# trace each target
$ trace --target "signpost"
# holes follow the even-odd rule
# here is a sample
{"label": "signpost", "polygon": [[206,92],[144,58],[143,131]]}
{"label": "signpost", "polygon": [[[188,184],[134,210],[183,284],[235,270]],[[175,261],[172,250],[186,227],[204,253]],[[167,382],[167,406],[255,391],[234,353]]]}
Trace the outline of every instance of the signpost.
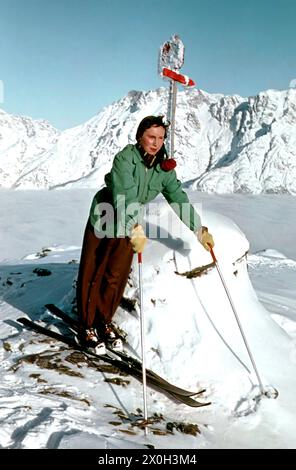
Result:
{"label": "signpost", "polygon": [[177,82],[187,87],[191,87],[195,86],[195,82],[185,75],[182,75],[179,71],[184,62],[184,44],[178,35],[174,34],[169,41],[166,42],[161,46],[159,56],[159,72],[162,77],[170,80],[168,107],[168,118],[170,122],[169,143],[169,154],[172,159],[174,157],[175,135],[175,131],[177,95]]}

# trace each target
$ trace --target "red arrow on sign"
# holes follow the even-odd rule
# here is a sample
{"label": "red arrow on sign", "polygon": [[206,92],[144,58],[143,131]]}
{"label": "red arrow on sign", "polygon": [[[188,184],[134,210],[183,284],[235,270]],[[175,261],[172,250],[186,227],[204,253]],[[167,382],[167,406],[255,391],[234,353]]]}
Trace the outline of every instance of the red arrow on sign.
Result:
{"label": "red arrow on sign", "polygon": [[191,87],[195,86],[195,82],[187,76],[185,75],[183,75],[165,67],[162,70],[162,75],[165,77],[169,78],[178,82],[185,86]]}

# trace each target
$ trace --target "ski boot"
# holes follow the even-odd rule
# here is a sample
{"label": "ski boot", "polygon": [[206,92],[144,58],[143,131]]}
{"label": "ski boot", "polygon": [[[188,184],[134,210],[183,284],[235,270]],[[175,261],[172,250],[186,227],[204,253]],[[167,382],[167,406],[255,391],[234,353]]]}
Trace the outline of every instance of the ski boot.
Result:
{"label": "ski boot", "polygon": [[94,352],[99,355],[103,355],[106,354],[106,347],[105,342],[101,339],[99,337],[95,328],[87,328],[89,329],[82,330],[78,333],[77,340],[78,344],[82,346],[83,348],[90,349]]}
{"label": "ski boot", "polygon": [[106,343],[109,348],[115,351],[123,352],[123,342],[116,329],[112,323],[108,323],[110,324],[102,324],[98,330],[99,331],[99,335]]}

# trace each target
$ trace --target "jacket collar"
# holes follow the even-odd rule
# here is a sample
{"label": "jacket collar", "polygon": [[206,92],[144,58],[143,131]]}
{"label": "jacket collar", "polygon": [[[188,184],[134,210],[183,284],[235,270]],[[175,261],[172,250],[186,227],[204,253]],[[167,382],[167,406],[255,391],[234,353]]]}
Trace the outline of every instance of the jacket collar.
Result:
{"label": "jacket collar", "polygon": [[[149,160],[148,159],[152,159],[153,158],[152,156],[147,154],[147,157],[143,150],[138,144],[136,144],[132,147],[134,147],[134,153],[133,162],[136,163],[140,160],[143,165],[148,168],[148,169],[153,168],[158,172],[161,170],[160,165],[159,163],[149,166],[148,162]],[[147,159],[147,161],[145,161],[145,156]]]}

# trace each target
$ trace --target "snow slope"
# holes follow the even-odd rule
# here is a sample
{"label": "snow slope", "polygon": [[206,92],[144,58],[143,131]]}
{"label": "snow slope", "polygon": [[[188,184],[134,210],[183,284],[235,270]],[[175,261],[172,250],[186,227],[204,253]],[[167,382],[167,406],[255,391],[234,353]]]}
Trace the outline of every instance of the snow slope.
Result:
{"label": "snow slope", "polygon": [[[182,387],[207,386],[204,398],[213,401],[211,406],[195,410],[175,403],[149,388],[148,397],[149,415],[156,413],[165,419],[153,425],[147,438],[133,423],[138,408],[142,408],[142,386],[131,377],[120,377],[130,382],[124,386],[104,381],[119,375],[98,371],[94,364],[86,364],[86,359],[57,343],[23,329],[15,320],[25,315],[60,331],[66,328],[46,311],[43,304],[53,301],[70,312],[74,295],[73,283],[77,273],[81,239],[80,227],[86,218],[89,202],[86,191],[75,191],[40,193],[9,193],[1,191],[2,201],[12,201],[14,195],[22,195],[24,204],[31,209],[32,224],[27,226],[28,214],[16,203],[15,208],[18,224],[6,228],[23,242],[23,255],[12,259],[9,237],[1,245],[0,304],[1,320],[0,333],[2,341],[0,372],[0,405],[1,409],[0,446],[7,448],[146,448],[148,444],[160,448],[208,448],[295,448],[295,320],[296,300],[295,295],[296,253],[289,259],[279,251],[282,229],[271,209],[273,202],[271,198],[268,220],[260,218],[260,197],[250,225],[249,238],[252,245],[261,226],[271,224],[279,245],[265,247],[269,250],[248,254],[249,242],[234,222],[203,205],[203,220],[210,228],[216,240],[215,252],[228,285],[264,384],[279,389],[278,400],[263,398],[259,402],[257,382],[228,302],[215,269],[209,268],[201,276],[190,279],[177,274],[211,263],[210,255],[199,246],[189,230],[172,215],[173,225],[167,238],[150,238],[144,257],[144,307],[146,322],[147,365]],[[140,354],[138,308],[130,312],[120,307],[116,315],[117,322],[127,331],[130,348],[135,354]],[[150,224],[159,224],[165,234],[165,218],[169,210],[168,206],[160,197],[149,212]],[[190,436],[174,429],[174,434],[165,434],[166,423],[194,423],[201,432]],[[31,247],[33,242],[29,237],[41,225],[51,243],[37,246],[34,252],[25,251],[25,239]],[[125,295],[135,299],[139,298],[137,268],[135,263]],[[239,199],[233,196],[224,198],[224,211],[229,213]],[[80,229],[69,233],[67,224],[59,225],[71,209],[72,225]],[[50,270],[51,275],[39,276],[36,267]],[[190,199],[198,203],[201,194],[192,191]],[[284,215],[287,205],[284,198],[281,211]],[[216,206],[223,207],[221,196]],[[41,215],[38,219],[34,217],[37,210]],[[249,277],[257,288],[256,293]]]}

